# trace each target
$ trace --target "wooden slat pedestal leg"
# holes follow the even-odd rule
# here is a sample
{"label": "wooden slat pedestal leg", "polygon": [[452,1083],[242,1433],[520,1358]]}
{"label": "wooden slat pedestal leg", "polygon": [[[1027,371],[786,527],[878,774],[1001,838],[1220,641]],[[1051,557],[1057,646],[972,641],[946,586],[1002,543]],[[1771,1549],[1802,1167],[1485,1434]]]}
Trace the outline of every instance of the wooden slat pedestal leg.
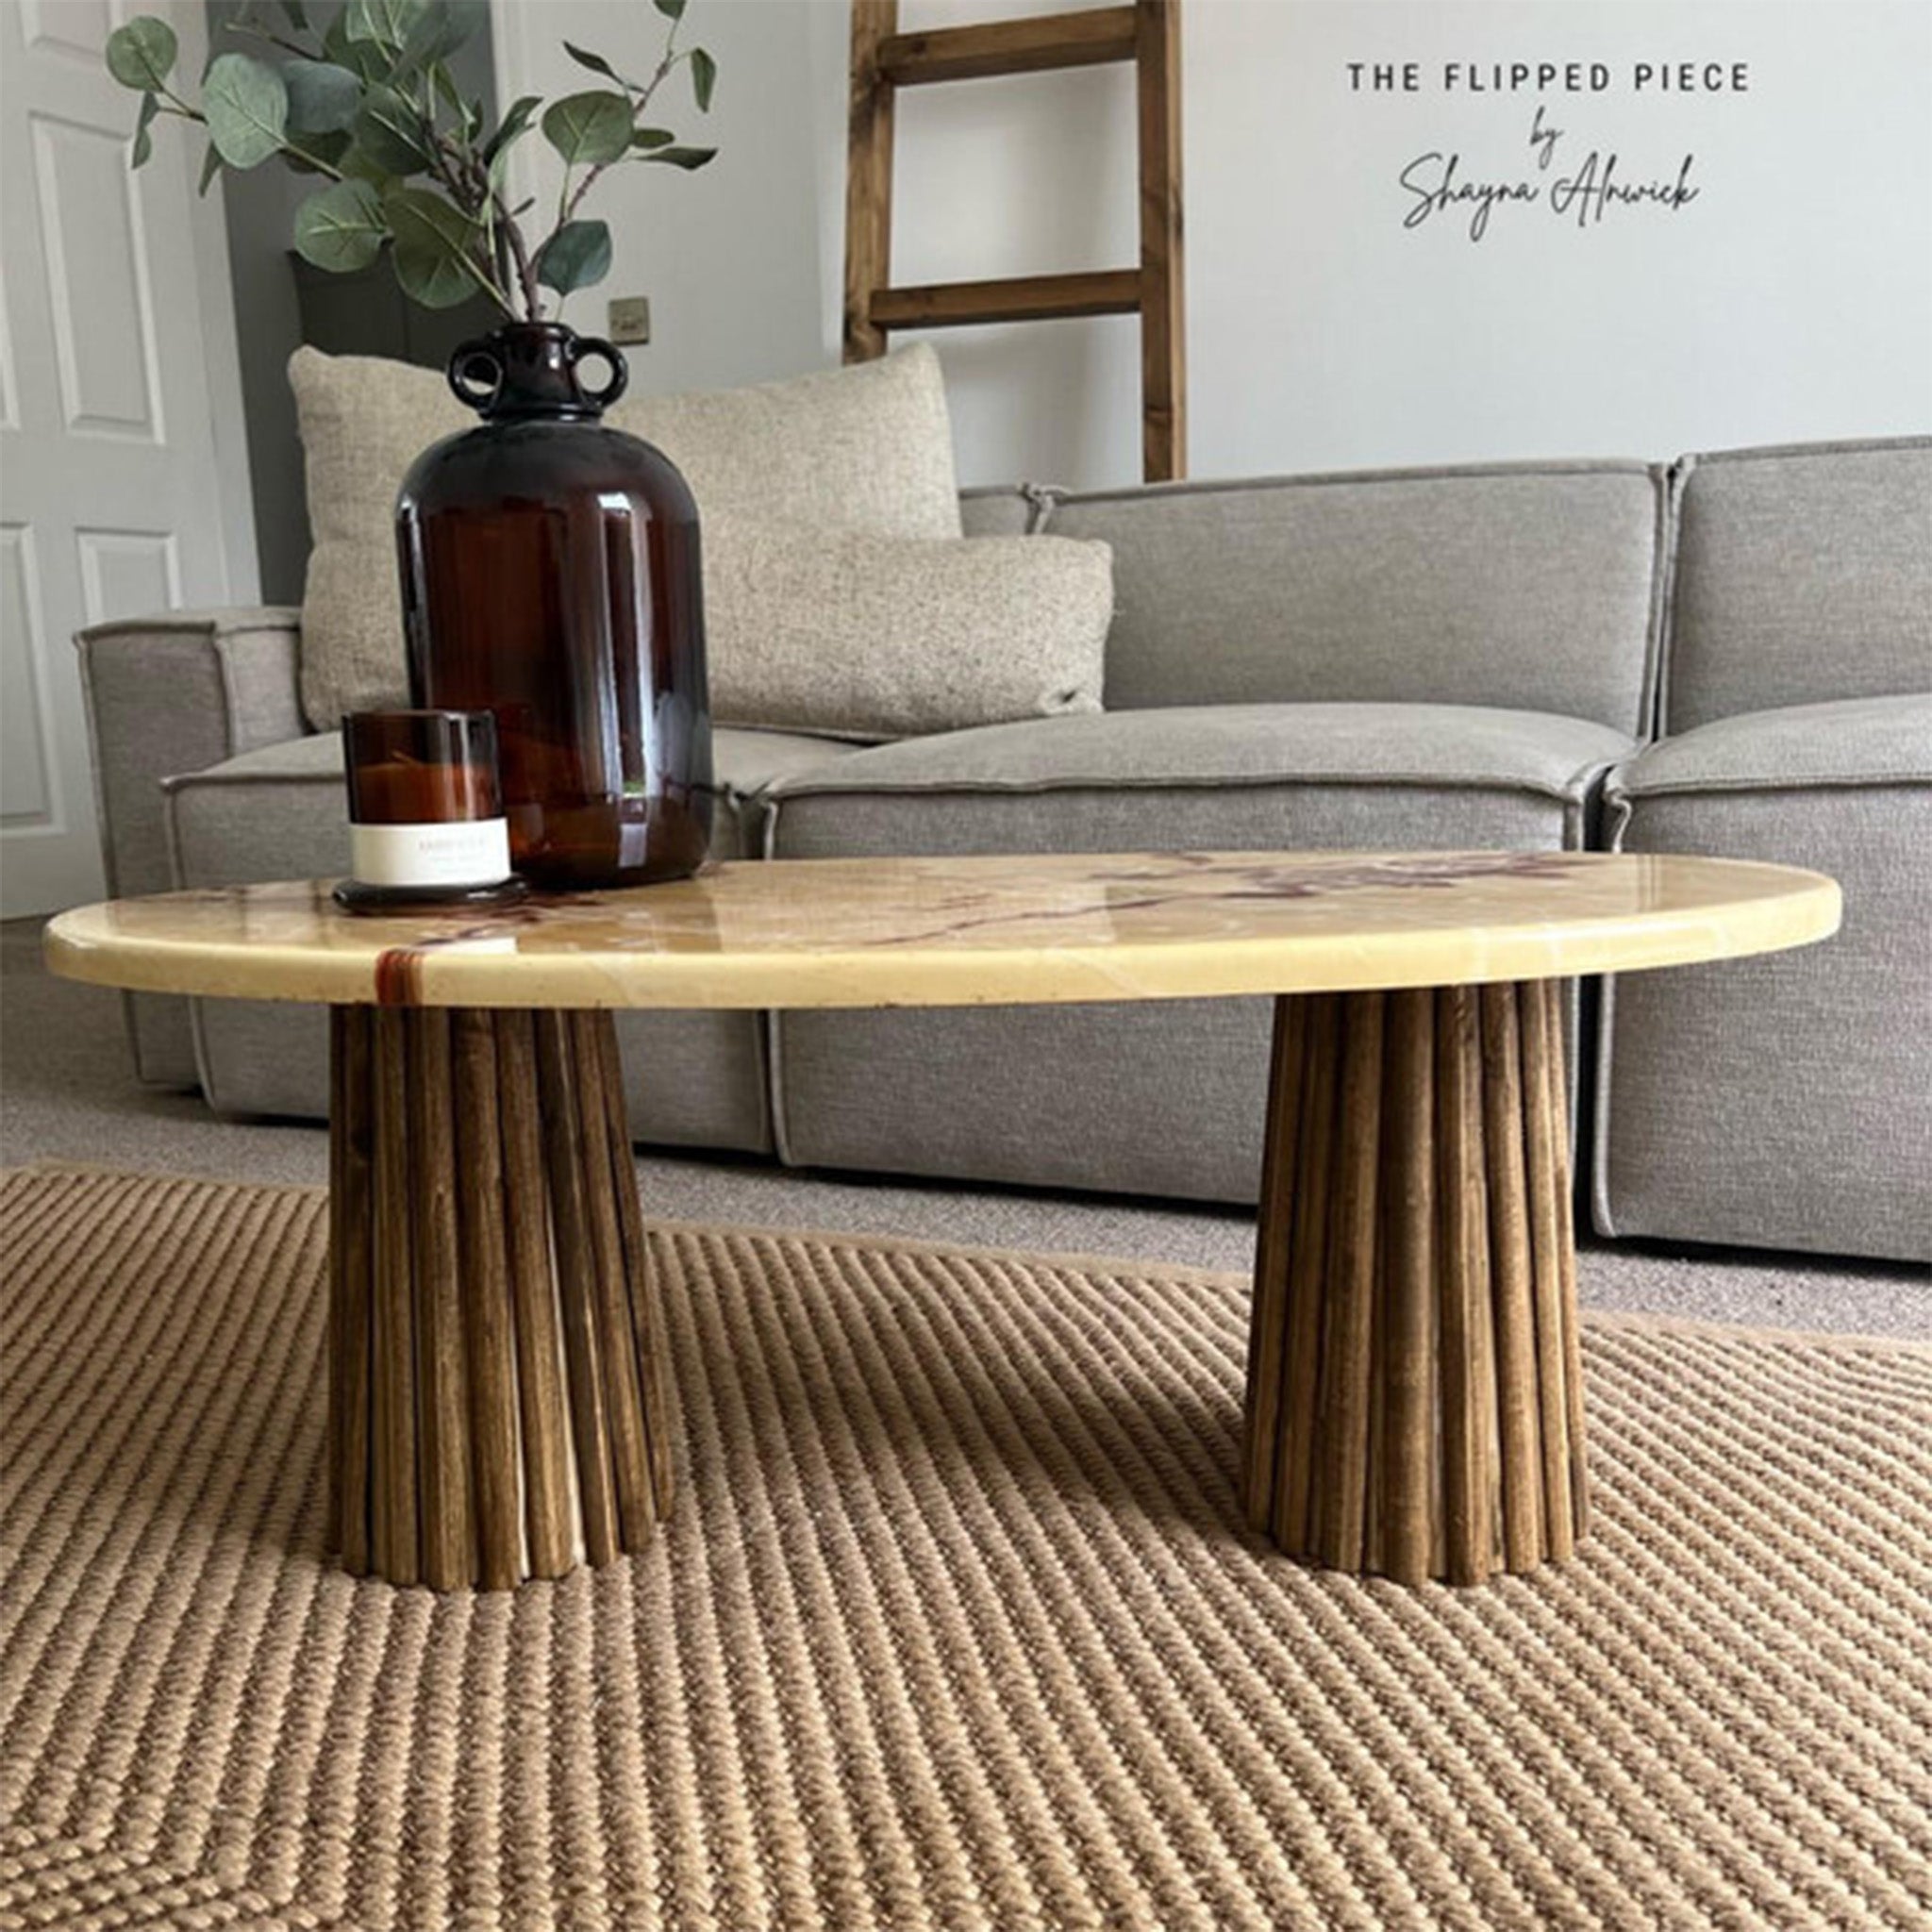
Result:
{"label": "wooden slat pedestal leg", "polygon": [[1289,1554],[1333,1570],[1471,1584],[1570,1556],[1588,1521],[1560,998],[1555,980],[1485,987],[1284,997],[1277,1002],[1256,1268],[1242,1468],[1246,1518]]}
{"label": "wooden slat pedestal leg", "polygon": [[440,1589],[503,1588],[643,1547],[672,1505],[670,1397],[624,1117],[615,1036],[608,1014],[349,1007],[332,1009],[331,1221],[328,1540],[348,1571]]}

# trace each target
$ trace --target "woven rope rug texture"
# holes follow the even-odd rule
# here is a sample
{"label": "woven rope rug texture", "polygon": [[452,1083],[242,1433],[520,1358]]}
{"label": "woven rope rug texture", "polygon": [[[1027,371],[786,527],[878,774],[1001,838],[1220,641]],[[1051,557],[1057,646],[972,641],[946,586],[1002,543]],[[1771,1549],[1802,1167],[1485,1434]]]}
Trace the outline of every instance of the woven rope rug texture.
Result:
{"label": "woven rope rug texture", "polygon": [[1932,1349],[1601,1319],[1586,1323],[1598,1520],[1587,1551],[1567,1567],[1466,1593],[1319,1576],[1268,1552],[1241,1530],[1233,1489],[1247,1296],[1234,1277],[864,1241],[666,1226],[652,1237],[680,1390],[680,1494],[675,1523],[644,1557],[508,1595],[436,1595],[339,1575],[321,1554],[325,1204],[321,1193],[61,1169],[4,1176],[4,1604],[0,1611],[0,1925],[746,1928],[1891,1926],[1932,1924]]}

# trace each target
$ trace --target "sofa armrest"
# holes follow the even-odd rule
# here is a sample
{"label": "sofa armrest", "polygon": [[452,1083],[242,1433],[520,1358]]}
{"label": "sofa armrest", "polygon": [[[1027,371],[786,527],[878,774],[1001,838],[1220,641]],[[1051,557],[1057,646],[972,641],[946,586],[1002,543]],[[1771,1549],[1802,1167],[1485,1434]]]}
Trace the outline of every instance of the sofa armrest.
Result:
{"label": "sofa armrest", "polygon": [[205,769],[243,752],[307,734],[298,688],[299,610],[276,608],[166,614],[103,624],[77,634],[107,882],[116,897],[169,890],[173,883],[164,833],[161,779]]}

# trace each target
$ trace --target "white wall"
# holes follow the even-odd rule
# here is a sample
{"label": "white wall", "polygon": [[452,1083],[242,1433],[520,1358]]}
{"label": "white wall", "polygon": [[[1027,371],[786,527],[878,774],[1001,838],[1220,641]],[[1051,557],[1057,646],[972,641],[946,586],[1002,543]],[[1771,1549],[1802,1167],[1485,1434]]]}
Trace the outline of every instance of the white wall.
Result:
{"label": "white wall", "polygon": [[[1672,455],[1685,449],[1932,428],[1932,261],[1923,193],[1932,175],[1932,8],[1918,0],[1183,0],[1191,471],[1200,475],[1547,455]],[[600,323],[605,292],[651,292],[660,341],[634,361],[649,388],[750,379],[837,360],[843,203],[846,9],[838,0],[692,0],[689,30],[719,52],[718,163],[691,180],[634,170],[604,205],[619,232],[618,274],[580,308],[579,326]],[[900,99],[894,279],[914,282],[1128,264],[1136,254],[1131,70],[1098,70],[908,91]],[[1138,476],[1138,340],[1131,318],[942,333],[963,478],[1102,483]],[[1406,232],[1402,168],[1429,149],[1460,153],[1464,178],[1543,180],[1527,142],[1538,95],[1443,93],[1441,67],[1519,59],[1607,63],[1607,92],[1542,95],[1562,135],[1548,176],[1569,173],[1592,147],[1617,151],[1626,177],[1674,176],[1688,151],[1699,197],[1678,212],[1616,211],[1583,231],[1540,206],[1500,208],[1478,243],[1453,209]],[[648,11],[601,0],[499,1],[534,51],[525,69],[499,28],[503,92],[576,83],[555,43],[565,37],[607,47]],[[1743,93],[1633,92],[1631,65],[1687,59],[1747,65]],[[902,0],[908,28],[1048,9],[1049,0]],[[1421,92],[1352,93],[1349,61],[1416,61]]]}

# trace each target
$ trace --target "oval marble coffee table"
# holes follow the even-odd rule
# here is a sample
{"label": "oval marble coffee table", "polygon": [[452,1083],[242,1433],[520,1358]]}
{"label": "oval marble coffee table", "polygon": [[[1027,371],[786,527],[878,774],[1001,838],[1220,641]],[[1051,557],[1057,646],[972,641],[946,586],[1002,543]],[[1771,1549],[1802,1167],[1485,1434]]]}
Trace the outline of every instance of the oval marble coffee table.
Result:
{"label": "oval marble coffee table", "polygon": [[1828,937],[1840,917],[1833,881],[1779,866],[1687,858],[1552,854],[1190,854],[749,863],[641,891],[537,900],[496,913],[356,918],[331,904],[328,882],[276,884],[110,903],[60,915],[45,935],[56,973],[122,989],[329,1004],[332,1009],[329,1534],[347,1569],[404,1583],[499,1588],[641,1547],[673,1499],[665,1350],[652,1302],[609,1009],[986,1005],[1276,995],[1246,1405],[1242,1479],[1249,1521],[1289,1553],[1336,1570],[1469,1583],[1567,1556],[1585,1528],[1587,1502],[1558,979],[1774,951]]}

